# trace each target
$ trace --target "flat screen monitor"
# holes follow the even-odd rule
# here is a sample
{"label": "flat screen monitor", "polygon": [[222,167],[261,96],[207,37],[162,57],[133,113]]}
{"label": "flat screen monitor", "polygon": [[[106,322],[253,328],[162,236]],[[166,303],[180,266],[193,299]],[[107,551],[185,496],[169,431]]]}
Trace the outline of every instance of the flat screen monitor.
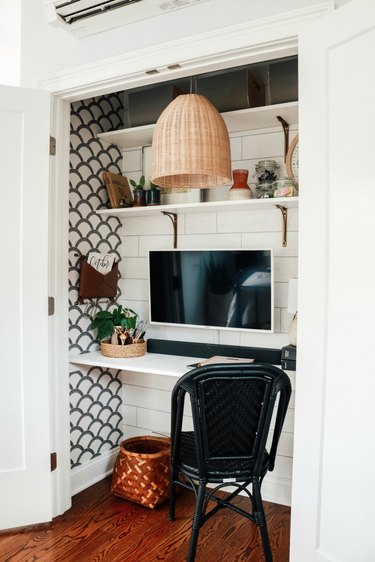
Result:
{"label": "flat screen monitor", "polygon": [[208,328],[244,330],[267,332],[273,332],[273,255],[271,249],[253,250],[246,249],[220,250],[150,250],[149,258],[150,322],[156,324]]}

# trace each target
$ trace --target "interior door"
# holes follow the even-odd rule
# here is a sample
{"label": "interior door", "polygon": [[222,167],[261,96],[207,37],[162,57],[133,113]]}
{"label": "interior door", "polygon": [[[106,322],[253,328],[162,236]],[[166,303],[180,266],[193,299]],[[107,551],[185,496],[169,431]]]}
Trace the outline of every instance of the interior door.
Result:
{"label": "interior door", "polygon": [[300,211],[298,348],[292,514],[291,562],[372,562],[375,558],[375,534],[373,529],[375,497],[374,475],[375,381],[374,345],[375,291],[375,229],[374,225],[375,193],[374,167],[375,93],[374,63],[375,43],[375,2],[371,0],[353,0],[303,31],[299,41],[300,85]]}
{"label": "interior door", "polygon": [[1,446],[0,465],[0,529],[11,528],[51,520],[50,428],[49,405],[48,349],[48,314],[47,299],[48,277],[48,210],[50,98],[45,92],[0,86],[0,145],[1,179],[0,184],[2,208],[0,246],[1,271],[0,278],[0,340],[1,344],[0,441]]}

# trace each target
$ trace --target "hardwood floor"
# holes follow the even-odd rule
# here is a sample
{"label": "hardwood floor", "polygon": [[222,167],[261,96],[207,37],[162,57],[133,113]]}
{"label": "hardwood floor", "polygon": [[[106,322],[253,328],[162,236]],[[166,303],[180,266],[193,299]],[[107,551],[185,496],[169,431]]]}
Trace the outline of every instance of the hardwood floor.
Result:
{"label": "hardwood floor", "polygon": [[[73,497],[72,509],[48,523],[16,532],[5,532],[0,534],[0,562],[29,562],[40,561],[57,562],[118,562],[152,562],[156,561],[185,562],[187,553],[194,503],[192,495],[184,491],[177,498],[176,521],[172,522],[168,520],[168,502],[153,511],[113,496],[110,491],[110,477]],[[223,509],[202,527],[199,538],[196,562],[264,562],[259,531],[255,525],[227,509]],[[290,508],[265,502],[266,513],[274,562],[289,562]],[[238,501],[242,506],[246,505],[246,499],[241,497]]]}

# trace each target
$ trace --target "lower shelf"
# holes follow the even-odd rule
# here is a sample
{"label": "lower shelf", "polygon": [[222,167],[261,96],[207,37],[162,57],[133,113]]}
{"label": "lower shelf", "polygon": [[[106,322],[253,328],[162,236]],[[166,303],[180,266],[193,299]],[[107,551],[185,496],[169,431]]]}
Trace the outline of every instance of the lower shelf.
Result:
{"label": "lower shelf", "polygon": [[186,373],[189,369],[188,365],[195,363],[200,360],[195,357],[189,357],[169,355],[153,353],[147,353],[141,357],[129,358],[112,358],[103,356],[99,350],[70,357],[70,364],[101,367],[109,369],[121,370],[131,372],[138,372],[154,374],[166,376],[179,377]]}

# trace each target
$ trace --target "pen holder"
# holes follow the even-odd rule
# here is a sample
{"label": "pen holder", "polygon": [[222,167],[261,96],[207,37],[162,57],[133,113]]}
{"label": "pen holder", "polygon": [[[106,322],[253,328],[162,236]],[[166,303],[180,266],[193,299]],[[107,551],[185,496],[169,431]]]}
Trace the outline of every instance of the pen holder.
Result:
{"label": "pen holder", "polygon": [[116,345],[104,342],[101,342],[101,351],[102,355],[109,357],[118,358],[131,358],[143,356],[147,350],[147,343],[143,340],[137,340],[136,343],[129,344],[125,345]]}

